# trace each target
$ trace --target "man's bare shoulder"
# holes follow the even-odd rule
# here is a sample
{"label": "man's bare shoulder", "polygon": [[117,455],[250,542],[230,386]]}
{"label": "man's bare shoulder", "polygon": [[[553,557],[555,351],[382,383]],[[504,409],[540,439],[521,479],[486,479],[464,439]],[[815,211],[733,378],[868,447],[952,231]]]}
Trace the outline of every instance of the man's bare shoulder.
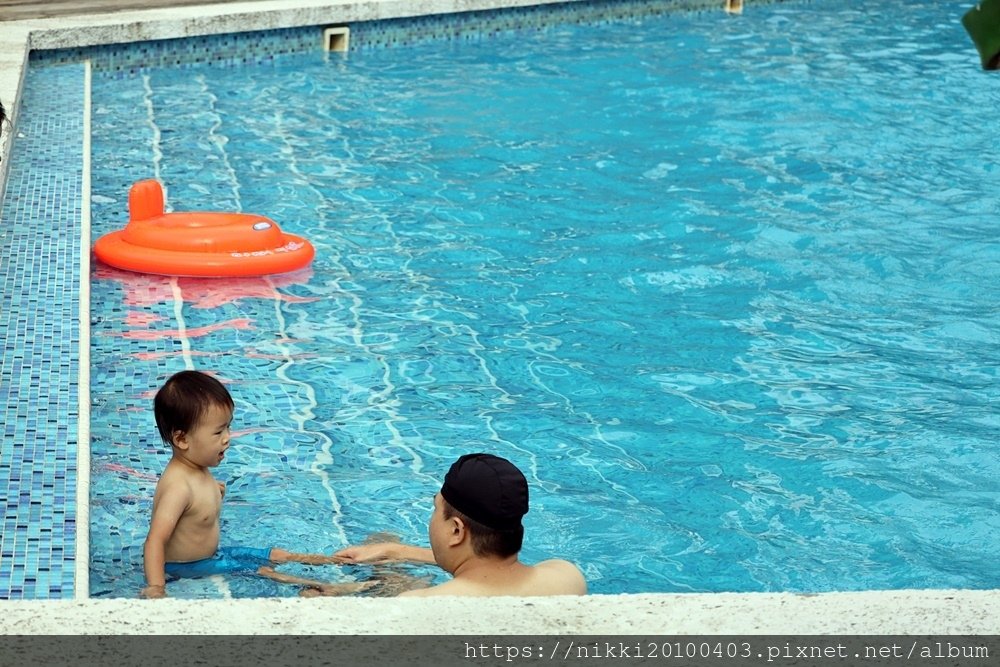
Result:
{"label": "man's bare shoulder", "polygon": [[555,590],[557,594],[583,595],[587,593],[586,581],[580,569],[574,564],[568,561],[560,559],[551,559],[539,563],[534,566],[536,572],[545,573],[546,587]]}
{"label": "man's bare shoulder", "polygon": [[580,574],[579,568],[572,562],[561,559],[550,559],[538,563],[533,567],[564,572],[573,572]]}

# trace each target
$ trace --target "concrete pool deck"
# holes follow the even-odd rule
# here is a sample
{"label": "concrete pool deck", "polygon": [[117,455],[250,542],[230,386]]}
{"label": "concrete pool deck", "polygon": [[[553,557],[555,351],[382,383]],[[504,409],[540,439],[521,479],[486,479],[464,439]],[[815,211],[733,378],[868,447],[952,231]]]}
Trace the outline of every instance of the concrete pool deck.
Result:
{"label": "concrete pool deck", "polygon": [[[1000,629],[1000,591],[944,591],[937,590],[817,594],[690,594],[596,595],[580,598],[391,600],[359,598],[184,601],[96,600],[0,601],[0,634],[440,634],[577,634],[634,635],[715,634],[738,635],[785,634],[997,634]],[[0,193],[4,186],[10,136],[16,131],[18,103],[29,51],[233,32],[360,21],[540,4],[545,0],[273,0],[166,9],[156,8],[0,22],[0,96],[14,122],[0,141]]]}
{"label": "concrete pool deck", "polygon": [[523,598],[440,598],[435,600],[351,598],[292,598],[237,600],[163,600],[11,601],[0,604],[3,632],[21,634],[238,634],[527,635],[779,635],[783,634],[892,635],[950,635],[997,634],[1000,598],[996,591],[892,591],[811,595],[783,594],[650,594],[573,597]]}

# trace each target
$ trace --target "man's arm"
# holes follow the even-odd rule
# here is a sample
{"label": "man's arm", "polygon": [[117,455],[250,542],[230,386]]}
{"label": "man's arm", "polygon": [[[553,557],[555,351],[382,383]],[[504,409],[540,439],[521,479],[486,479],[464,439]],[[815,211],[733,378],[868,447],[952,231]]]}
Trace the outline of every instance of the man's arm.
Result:
{"label": "man's arm", "polygon": [[153,516],[144,546],[144,572],[147,586],[140,592],[140,597],[151,598],[165,597],[165,555],[166,545],[173,533],[179,520],[190,503],[190,494],[185,485],[175,485],[161,490],[161,496],[154,505]]}
{"label": "man's arm", "polygon": [[434,564],[435,560],[431,549],[394,542],[387,542],[354,546],[350,546],[334,553],[333,557],[339,562],[344,564],[363,563],[410,562]]}
{"label": "man's arm", "polygon": [[376,586],[379,582],[375,580],[356,582],[343,582],[333,583],[313,580],[278,572],[270,567],[262,567],[257,570],[260,575],[278,582],[305,586],[316,591],[317,595],[329,596],[350,595],[365,591]]}

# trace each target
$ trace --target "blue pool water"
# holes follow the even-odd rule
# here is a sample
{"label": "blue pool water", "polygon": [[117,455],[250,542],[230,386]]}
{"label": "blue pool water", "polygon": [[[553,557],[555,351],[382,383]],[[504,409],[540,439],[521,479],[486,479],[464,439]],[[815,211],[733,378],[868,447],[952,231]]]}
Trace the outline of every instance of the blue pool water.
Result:
{"label": "blue pool water", "polygon": [[[816,2],[753,7],[738,19],[707,12],[394,50],[284,56],[262,66],[148,70],[125,78],[95,71],[93,85],[93,215],[95,236],[125,224],[127,187],[135,180],[157,176],[175,210],[240,210],[265,214],[316,243],[313,267],[281,278],[215,281],[138,276],[97,266],[93,274],[92,595],[133,596],[142,585],[141,552],[156,477],[168,459],[152,424],[151,395],[167,376],[186,367],[209,369],[227,382],[236,400],[238,440],[215,474],[228,482],[223,531],[225,543],[329,552],[380,530],[423,544],[433,494],[449,464],[460,454],[483,449],[508,457],[524,470],[532,487],[524,559],[562,556],[580,564],[594,592],[797,591],[1000,586],[993,560],[1000,549],[997,443],[1000,353],[996,213],[1000,206],[1000,152],[988,117],[1000,106],[997,77],[983,74],[958,19],[967,3],[919,1],[906,3]],[[174,596],[295,595],[295,589],[237,577],[176,584]],[[332,579],[365,576],[364,569],[311,568],[308,575]]]}

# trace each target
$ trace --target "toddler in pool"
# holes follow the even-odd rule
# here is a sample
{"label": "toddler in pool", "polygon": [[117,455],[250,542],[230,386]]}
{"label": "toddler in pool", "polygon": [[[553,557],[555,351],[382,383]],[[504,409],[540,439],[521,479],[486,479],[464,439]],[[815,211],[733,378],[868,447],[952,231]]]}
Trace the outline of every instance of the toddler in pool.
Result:
{"label": "toddler in pool", "polygon": [[[286,579],[270,568],[272,564],[293,561],[311,564],[323,564],[339,562],[332,557],[318,554],[298,554],[279,548],[220,547],[220,514],[226,485],[214,479],[209,469],[221,463],[230,444],[230,426],[233,418],[234,402],[227,389],[215,378],[199,371],[182,371],[172,376],[157,393],[154,402],[155,419],[160,435],[172,447],[172,457],[158,481],[154,496],[151,523],[144,547],[144,569],[146,586],[139,595],[148,598],[166,597],[166,578],[196,577],[228,573],[253,572],[279,580]],[[350,594],[369,588],[374,582],[334,584],[333,594]]]}

